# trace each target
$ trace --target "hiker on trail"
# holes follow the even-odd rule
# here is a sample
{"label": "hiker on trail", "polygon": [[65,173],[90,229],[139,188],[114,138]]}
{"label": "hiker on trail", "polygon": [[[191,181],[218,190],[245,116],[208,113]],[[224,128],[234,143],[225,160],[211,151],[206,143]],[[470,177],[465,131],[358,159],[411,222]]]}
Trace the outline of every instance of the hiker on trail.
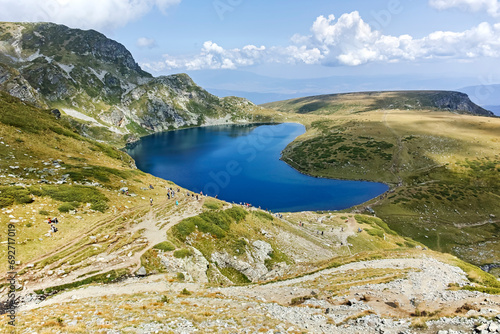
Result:
{"label": "hiker on trail", "polygon": [[58,231],[58,230],[53,223],[52,225],[51,223],[51,231],[54,233]]}
{"label": "hiker on trail", "polygon": [[150,204],[152,207],[153,203],[153,200],[150,196]]}
{"label": "hiker on trail", "polygon": [[154,187],[150,184],[149,183],[149,188],[152,189],[154,189]]}
{"label": "hiker on trail", "polygon": [[176,201],[176,205],[179,205],[179,203],[180,202]]}
{"label": "hiker on trail", "polygon": [[170,198],[170,193],[167,193],[167,196],[169,200]]}
{"label": "hiker on trail", "polygon": [[196,200],[198,200],[198,194],[196,194]]}

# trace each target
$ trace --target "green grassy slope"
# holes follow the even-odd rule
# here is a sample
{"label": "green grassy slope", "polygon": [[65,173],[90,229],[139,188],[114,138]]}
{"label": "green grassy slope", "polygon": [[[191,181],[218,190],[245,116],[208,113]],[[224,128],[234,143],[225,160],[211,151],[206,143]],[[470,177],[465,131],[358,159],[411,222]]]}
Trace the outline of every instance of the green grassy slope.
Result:
{"label": "green grassy slope", "polygon": [[497,204],[500,197],[500,119],[450,113],[433,108],[420,110],[412,109],[383,108],[384,103],[375,103],[373,96],[360,93],[335,97],[337,102],[330,104],[330,95],[316,110],[301,114],[300,109],[318,97],[306,98],[267,104],[282,112],[287,111],[280,119],[288,118],[306,124],[307,132],[288,146],[283,153],[283,160],[299,170],[312,175],[346,179],[356,179],[385,182],[391,185],[391,192],[368,203],[393,229],[406,236],[410,236],[434,249],[452,253],[476,264],[500,263],[500,245],[498,241],[500,230],[500,208]]}
{"label": "green grassy slope", "polygon": [[[78,128],[73,126],[75,120],[58,119],[48,110],[42,110],[25,103],[3,92],[0,92],[0,217],[2,231],[6,231],[9,223],[13,222],[16,227],[17,259],[23,263],[67,244],[68,240],[79,235],[96,220],[111,213],[111,208],[121,204],[122,200],[117,197],[118,189],[126,183],[131,191],[139,190],[148,181],[142,181],[147,174],[132,168],[133,160],[126,154],[106,144],[93,141],[78,134]],[[59,217],[64,224],[63,232],[48,240],[44,236],[48,229],[47,217]],[[5,270],[8,261],[1,261],[0,272]],[[67,213],[71,210],[76,210],[80,218]],[[6,239],[6,234],[2,232],[1,239],[3,243]],[[2,248],[2,256],[6,254],[6,249]]]}

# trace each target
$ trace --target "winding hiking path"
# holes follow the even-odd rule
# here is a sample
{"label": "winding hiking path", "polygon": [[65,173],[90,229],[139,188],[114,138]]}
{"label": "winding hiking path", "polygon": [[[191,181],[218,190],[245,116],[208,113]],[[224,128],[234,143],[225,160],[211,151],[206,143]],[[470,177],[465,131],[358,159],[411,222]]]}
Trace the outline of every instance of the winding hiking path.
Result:
{"label": "winding hiking path", "polygon": [[[231,299],[249,298],[265,302],[289,303],[292,298],[309,294],[311,289],[304,286],[304,284],[331,275],[337,275],[359,270],[376,269],[408,269],[412,271],[407,278],[376,286],[361,286],[354,289],[361,291],[367,290],[375,292],[379,291],[381,295],[385,294],[387,289],[400,291],[402,297],[407,301],[413,298],[432,301],[438,296],[446,298],[446,294],[452,295],[456,292],[448,290],[448,283],[461,283],[467,281],[465,274],[459,269],[424,256],[419,258],[402,258],[375,260],[349,263],[339,267],[326,269],[304,276],[262,285],[256,284],[243,286],[221,287],[209,287],[201,283],[189,283],[167,282],[163,275],[154,275],[143,278],[130,278],[123,282],[103,285],[88,286],[74,290],[62,292],[46,300],[40,302],[34,301],[22,305],[19,310],[21,312],[56,304],[94,297],[128,295],[140,293],[162,293],[179,294],[184,288],[194,292],[221,293]],[[473,297],[475,293],[461,292],[465,297],[469,295]]]}
{"label": "winding hiking path", "polygon": [[[38,263],[58,254],[63,254],[83,240],[92,236],[100,227],[115,222],[133,212],[142,212],[149,207],[148,211],[142,216],[134,217],[132,223],[122,223],[121,235],[133,235],[139,231],[144,245],[135,251],[131,250],[127,253],[122,247],[110,253],[104,248],[101,253],[94,255],[97,260],[77,270],[70,271],[67,276],[51,280],[46,278],[42,280],[36,280],[36,275],[42,272],[46,273],[50,272],[50,268],[64,268],[74,252],[63,256],[49,265],[38,270],[33,270],[23,291],[24,295],[40,289],[44,289],[53,286],[71,283],[91,275],[128,268],[133,272],[141,268],[141,256],[155,245],[166,240],[166,234],[168,230],[186,218],[198,215],[202,210],[204,199],[198,201],[182,200],[178,207],[172,204],[175,202],[166,200],[152,206],[143,205],[132,208],[110,219],[109,216],[94,224],[85,232],[70,242],[64,247],[36,259],[33,263]],[[83,244],[77,251],[90,248],[99,247],[99,244]]]}

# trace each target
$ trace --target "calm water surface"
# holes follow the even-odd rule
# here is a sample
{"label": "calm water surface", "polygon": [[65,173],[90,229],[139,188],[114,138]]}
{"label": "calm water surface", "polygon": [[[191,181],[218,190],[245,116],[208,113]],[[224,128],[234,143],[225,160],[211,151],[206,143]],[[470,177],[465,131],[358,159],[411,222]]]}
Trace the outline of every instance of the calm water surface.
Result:
{"label": "calm water surface", "polygon": [[373,182],[336,180],[312,177],[300,173],[279,159],[283,149],[298,136],[305,132],[304,125],[293,123],[286,123],[275,125],[228,125],[194,128],[155,134],[141,139],[135,146],[128,149],[128,153],[134,158],[139,169],[165,179],[170,180],[188,189],[210,195],[230,202],[247,203],[274,211],[337,210],[348,208],[371,199],[388,190],[388,185]]}

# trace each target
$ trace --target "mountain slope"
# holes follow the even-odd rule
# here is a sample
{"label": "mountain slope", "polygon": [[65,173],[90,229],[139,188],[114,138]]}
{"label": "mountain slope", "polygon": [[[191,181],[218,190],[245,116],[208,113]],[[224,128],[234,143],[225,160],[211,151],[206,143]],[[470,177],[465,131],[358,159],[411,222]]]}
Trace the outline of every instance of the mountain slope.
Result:
{"label": "mountain slope", "polygon": [[[238,331],[267,332],[282,328],[290,332],[379,333],[381,329],[391,332],[407,332],[418,326],[428,326],[435,331],[449,328],[449,317],[454,317],[454,328],[469,332],[480,325],[490,325],[491,321],[478,316],[492,316],[500,313],[499,282],[492,276],[448,254],[443,254],[426,249],[420,244],[395,233],[380,219],[359,214],[302,212],[285,214],[280,219],[264,211],[219,201],[213,198],[185,196],[186,190],[176,191],[175,199],[166,197],[167,188],[178,188],[174,184],[133,169],[127,155],[108,146],[80,136],[70,121],[48,110],[41,110],[0,91],[0,225],[16,234],[15,261],[8,257],[7,247],[0,247],[0,332],[12,331],[5,308],[9,304],[6,297],[10,290],[8,261],[14,261],[16,309],[16,330],[21,331],[90,333],[113,327],[114,331],[170,332],[191,331]],[[57,233],[48,232],[47,217],[58,217]],[[127,187],[130,196],[124,195],[119,187]],[[0,243],[5,244],[8,236],[1,234]]]}
{"label": "mountain slope", "polygon": [[47,105],[53,108],[58,108],[73,116],[84,115],[95,120],[94,125],[99,125],[122,135],[128,134],[130,138],[158,131],[186,126],[244,121],[249,117],[247,113],[257,108],[248,100],[237,98],[218,98],[198,86],[185,74],[174,75],[155,78],[140,68],[128,50],[122,45],[93,30],[85,31],[51,23],[5,23],[0,23],[0,60],[2,72],[16,72],[9,75],[10,87],[1,86],[17,97],[41,106]]}
{"label": "mountain slope", "polygon": [[420,110],[445,110],[458,113],[462,113],[485,116],[495,116],[491,112],[482,108],[471,102],[466,94],[457,92],[447,91],[389,91],[387,92],[367,92],[336,94],[313,96],[282,101],[263,104],[262,106],[283,112],[325,114],[333,114],[341,111],[345,113],[365,112],[370,110],[385,109]]}
{"label": "mountain slope", "polygon": [[276,120],[298,121],[306,125],[307,132],[288,145],[283,152],[281,159],[305,174],[321,177],[384,182],[391,185],[391,191],[358,207],[361,212],[374,212],[399,233],[412,238],[434,249],[451,253],[477,265],[494,265],[500,262],[500,245],[498,235],[500,209],[497,204],[500,193],[500,145],[500,119],[493,117],[481,117],[429,107],[420,109],[400,108],[392,109],[380,100],[377,92],[374,99],[367,94],[351,94],[327,97],[323,100],[313,97],[274,103],[265,106],[275,106],[280,113]]}

